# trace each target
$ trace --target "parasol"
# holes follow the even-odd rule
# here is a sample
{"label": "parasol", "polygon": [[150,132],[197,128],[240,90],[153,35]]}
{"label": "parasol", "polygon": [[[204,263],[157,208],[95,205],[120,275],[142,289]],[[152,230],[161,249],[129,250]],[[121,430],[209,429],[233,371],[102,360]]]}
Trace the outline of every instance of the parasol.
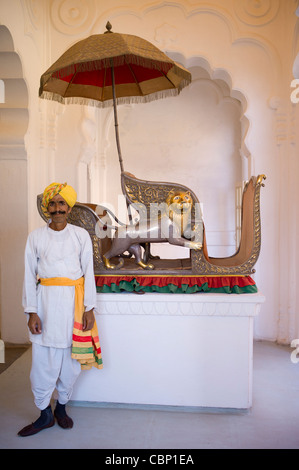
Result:
{"label": "parasol", "polygon": [[117,104],[145,102],[179,94],[181,90],[191,82],[191,76],[190,72],[170,58],[151,43],[137,36],[111,32],[111,25],[108,21],[105,33],[91,36],[74,44],[41,76],[39,95],[42,98],[55,100],[64,104],[75,103],[104,107],[113,105],[116,140],[121,171],[124,171],[118,131]]}

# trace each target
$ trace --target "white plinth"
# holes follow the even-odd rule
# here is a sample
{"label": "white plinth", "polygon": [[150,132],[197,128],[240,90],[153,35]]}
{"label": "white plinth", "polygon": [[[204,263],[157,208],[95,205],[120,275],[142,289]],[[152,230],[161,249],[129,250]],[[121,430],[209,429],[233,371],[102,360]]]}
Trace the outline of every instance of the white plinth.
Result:
{"label": "white plinth", "polygon": [[141,295],[130,293],[98,294],[98,315],[96,316],[102,350],[104,368],[100,370],[83,371],[76,383],[72,397],[72,402],[95,402],[100,406],[111,404],[182,406],[249,409],[252,404],[252,371],[253,321],[265,299],[262,294],[210,294],[206,293],[186,294],[170,294],[148,293]]}

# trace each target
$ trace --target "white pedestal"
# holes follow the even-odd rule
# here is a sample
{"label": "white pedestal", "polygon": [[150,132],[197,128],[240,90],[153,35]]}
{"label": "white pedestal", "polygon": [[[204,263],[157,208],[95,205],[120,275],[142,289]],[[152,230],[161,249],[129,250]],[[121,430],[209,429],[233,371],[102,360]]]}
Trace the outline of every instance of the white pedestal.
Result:
{"label": "white pedestal", "polygon": [[96,316],[100,339],[104,366],[102,370],[94,369],[82,372],[75,386],[71,402],[94,402],[101,406],[109,404],[181,406],[249,409],[252,404],[252,369],[253,321],[265,299],[262,294],[170,294],[148,293],[141,295],[130,293],[119,294],[98,294],[98,312]]}

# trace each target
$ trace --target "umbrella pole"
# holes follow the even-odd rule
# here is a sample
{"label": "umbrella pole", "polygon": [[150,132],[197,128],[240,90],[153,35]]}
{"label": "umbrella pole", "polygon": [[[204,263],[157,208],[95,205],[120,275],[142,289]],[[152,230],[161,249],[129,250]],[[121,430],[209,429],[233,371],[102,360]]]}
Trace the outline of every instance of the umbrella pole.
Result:
{"label": "umbrella pole", "polygon": [[121,151],[119,135],[118,128],[118,122],[117,109],[116,102],[115,85],[114,68],[113,64],[113,60],[112,59],[110,60],[111,64],[111,71],[112,81],[113,101],[114,113],[115,129],[116,141],[118,152],[119,161],[121,170],[121,172],[124,172],[123,161]]}

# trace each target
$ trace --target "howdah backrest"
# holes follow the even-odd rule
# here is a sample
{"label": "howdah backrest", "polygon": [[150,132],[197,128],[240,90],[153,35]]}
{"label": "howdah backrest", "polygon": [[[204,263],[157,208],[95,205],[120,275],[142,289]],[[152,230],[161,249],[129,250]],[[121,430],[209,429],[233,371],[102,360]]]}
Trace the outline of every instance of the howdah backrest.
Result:
{"label": "howdah backrest", "polygon": [[[189,192],[193,200],[192,219],[195,220],[195,204],[199,202],[198,198],[191,189],[181,184],[168,182],[161,182],[142,180],[137,178],[132,174],[124,171],[121,175],[121,185],[123,193],[126,199],[127,204],[130,208],[130,204],[135,209],[139,211],[140,215],[146,216],[155,215],[154,211],[158,209],[159,204],[165,203],[170,192],[173,191]],[[142,210],[140,210],[140,206],[146,210],[146,214],[143,214]]]}

